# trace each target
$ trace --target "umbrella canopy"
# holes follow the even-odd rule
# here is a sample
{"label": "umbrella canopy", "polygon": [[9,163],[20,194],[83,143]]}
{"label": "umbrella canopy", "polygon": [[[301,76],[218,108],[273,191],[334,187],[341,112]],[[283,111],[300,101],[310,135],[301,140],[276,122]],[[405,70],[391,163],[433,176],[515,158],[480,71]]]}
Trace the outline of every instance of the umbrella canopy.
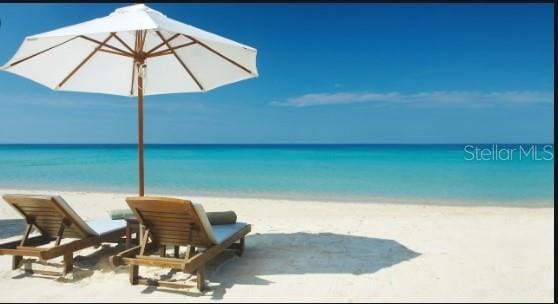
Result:
{"label": "umbrella canopy", "polygon": [[3,66],[4,70],[26,77],[55,90],[104,93],[126,96],[138,96],[138,89],[135,62],[146,64],[144,79],[149,79],[143,88],[143,95],[206,91],[230,83],[257,76],[256,59],[256,49],[174,20],[142,4],[119,8],[106,17],[96,19],[75,25],[27,37],[11,60]]}
{"label": "umbrella canopy", "polygon": [[149,95],[187,92],[204,92],[231,83],[257,76],[256,57],[257,51],[253,48],[166,17],[165,15],[142,4],[138,4],[117,9],[108,16],[47,32],[27,37],[13,57],[1,69],[30,79],[55,90],[100,93],[138,97],[139,194],[143,196],[143,95]]}

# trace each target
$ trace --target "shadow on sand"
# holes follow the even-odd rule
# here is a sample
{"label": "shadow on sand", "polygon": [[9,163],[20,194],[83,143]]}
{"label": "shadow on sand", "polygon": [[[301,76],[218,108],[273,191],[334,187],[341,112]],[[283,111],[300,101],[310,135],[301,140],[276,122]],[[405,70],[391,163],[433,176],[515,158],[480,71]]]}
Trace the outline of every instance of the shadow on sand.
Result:
{"label": "shadow on sand", "polygon": [[[370,274],[416,257],[420,255],[394,240],[328,233],[285,233],[251,234],[246,237],[246,249],[243,257],[239,258],[233,251],[226,251],[215,258],[206,266],[207,293],[201,294],[192,290],[175,290],[148,286],[141,293],[163,292],[178,293],[193,296],[208,296],[214,299],[222,299],[228,289],[236,284],[257,285],[268,285],[273,283],[260,277],[267,275],[295,274],[351,274],[355,275]],[[70,277],[56,279],[61,282],[74,282],[92,276],[95,271],[127,273],[127,267],[111,268],[107,258],[125,249],[121,244],[120,246],[104,246],[87,255],[76,254],[73,272]],[[21,234],[24,224],[23,220],[0,220],[0,238],[7,238]],[[170,280],[178,271],[169,271],[160,278]],[[29,274],[24,273],[13,277],[17,279],[29,277]]]}
{"label": "shadow on sand", "polygon": [[[327,233],[321,233],[315,234],[298,232],[300,233],[254,234],[246,236],[246,250],[244,256],[240,258],[236,256],[234,252],[228,251],[218,256],[206,266],[207,290],[207,295],[214,299],[222,299],[228,289],[236,284],[257,285],[268,285],[273,283],[258,276],[267,275],[296,274],[350,274],[357,275],[374,273],[380,270],[414,258],[420,255],[393,240]],[[160,288],[146,287],[142,293],[150,293],[154,291],[159,291],[184,294],[186,291],[171,290]],[[187,291],[186,294],[196,296],[195,292],[191,294]]]}
{"label": "shadow on sand", "polygon": [[0,239],[11,238],[9,237],[19,236],[23,235],[25,228],[25,221],[22,219],[2,219],[4,220],[0,220]]}

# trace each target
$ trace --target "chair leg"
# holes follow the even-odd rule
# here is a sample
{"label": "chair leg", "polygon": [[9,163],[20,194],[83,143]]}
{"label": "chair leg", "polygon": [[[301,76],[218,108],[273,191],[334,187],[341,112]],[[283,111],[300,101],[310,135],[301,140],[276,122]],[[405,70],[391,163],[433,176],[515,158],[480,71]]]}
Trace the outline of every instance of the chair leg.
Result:
{"label": "chair leg", "polygon": [[20,268],[22,261],[22,256],[13,256],[12,259],[12,270],[16,270],[16,269]]}
{"label": "chair leg", "polygon": [[196,272],[197,280],[197,287],[200,292],[204,291],[205,287],[204,270],[204,266],[199,267]]}
{"label": "chair leg", "polygon": [[191,245],[188,245],[186,253],[186,258],[188,259],[194,256],[195,254],[195,246]]}
{"label": "chair leg", "polygon": [[64,254],[63,269],[63,275],[65,275],[69,272],[73,270],[73,252],[69,252]]}
{"label": "chair leg", "polygon": [[129,268],[129,280],[131,285],[136,285],[138,282],[138,276],[139,266],[137,265],[130,265]]}
{"label": "chair leg", "polygon": [[166,245],[160,245],[159,250],[160,257],[165,257],[166,255]]}
{"label": "chair leg", "polygon": [[179,258],[179,246],[174,246],[174,258]]}
{"label": "chair leg", "polygon": [[127,249],[131,248],[131,228],[129,224],[128,223],[125,229],[125,248]]}
{"label": "chair leg", "polygon": [[241,257],[243,255],[245,247],[245,238],[243,237],[241,238],[240,239],[240,245],[238,251],[238,256]]}

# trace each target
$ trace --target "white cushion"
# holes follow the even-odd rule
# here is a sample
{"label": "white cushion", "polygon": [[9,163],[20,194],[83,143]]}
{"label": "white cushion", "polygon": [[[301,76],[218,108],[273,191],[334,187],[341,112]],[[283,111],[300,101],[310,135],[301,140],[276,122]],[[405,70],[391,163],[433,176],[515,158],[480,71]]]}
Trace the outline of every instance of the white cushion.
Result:
{"label": "white cushion", "polygon": [[224,241],[235,233],[243,228],[248,224],[240,222],[238,222],[234,224],[220,225],[212,225],[212,227],[213,233],[218,242],[216,243],[218,244],[222,243]]}
{"label": "white cushion", "polygon": [[200,220],[203,227],[206,232],[209,239],[213,244],[218,244],[219,242],[214,234],[208,218],[202,205],[196,203],[192,203],[193,206]]}
{"label": "white cushion", "polygon": [[118,229],[124,228],[126,225],[126,221],[124,220],[101,219],[95,219],[97,220],[91,220],[86,222],[88,226],[92,228],[98,235]]}
{"label": "white cushion", "polygon": [[57,196],[53,196],[54,199],[63,210],[70,215],[76,223],[78,225],[90,235],[97,235],[97,233],[86,224],[83,220],[71,207],[61,196],[55,195]]}
{"label": "white cushion", "polygon": [[[24,197],[30,199],[36,199],[40,202],[47,202],[52,200],[72,218],[76,225],[80,227],[79,231],[85,231],[85,236],[92,236],[102,234],[108,231],[120,228],[125,227],[126,221],[98,220],[90,221],[86,223],[73,209],[61,196],[57,195],[53,196],[47,195],[35,195],[18,194],[9,196],[16,197]],[[18,209],[12,205],[15,209],[25,217],[25,214]]]}
{"label": "white cushion", "polygon": [[193,203],[192,204],[196,212],[209,239],[213,244],[219,244],[241,229],[247,225],[245,223],[238,222],[234,224],[224,225],[211,225],[203,207],[201,204]]}

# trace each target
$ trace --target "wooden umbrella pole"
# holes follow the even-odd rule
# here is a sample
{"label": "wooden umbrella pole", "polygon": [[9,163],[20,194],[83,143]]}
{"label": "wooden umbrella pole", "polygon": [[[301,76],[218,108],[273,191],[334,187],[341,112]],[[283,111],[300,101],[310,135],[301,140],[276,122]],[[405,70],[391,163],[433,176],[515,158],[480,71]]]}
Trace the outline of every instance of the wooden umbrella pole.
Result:
{"label": "wooden umbrella pole", "polygon": [[[139,171],[139,196],[144,196],[144,155],[143,132],[143,79],[141,74],[138,70],[138,149]],[[138,66],[141,68],[141,65]]]}
{"label": "wooden umbrella pole", "polygon": [[142,31],[136,31],[135,36],[134,59],[134,63],[137,74],[138,110],[138,160],[139,164],[138,168],[139,172],[139,196],[144,196],[144,151],[143,128],[143,101],[144,87],[143,78],[145,73],[143,65],[145,61],[145,57],[142,51],[146,32]]}

